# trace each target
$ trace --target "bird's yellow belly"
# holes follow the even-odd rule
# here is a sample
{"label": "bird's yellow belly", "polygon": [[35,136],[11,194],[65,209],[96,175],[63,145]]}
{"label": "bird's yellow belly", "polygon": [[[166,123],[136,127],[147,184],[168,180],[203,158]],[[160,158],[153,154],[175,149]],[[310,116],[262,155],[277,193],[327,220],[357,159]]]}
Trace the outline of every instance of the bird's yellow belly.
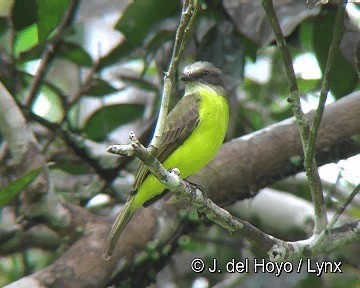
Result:
{"label": "bird's yellow belly", "polygon": [[[197,172],[215,157],[224,139],[228,122],[228,105],[223,97],[216,96],[215,92],[209,92],[208,89],[205,91],[200,91],[202,98],[200,105],[200,122],[189,137],[185,140],[183,144],[176,149],[174,153],[169,156],[163,163],[164,167],[168,169],[176,168],[180,169],[181,177],[185,178]],[[135,206],[140,206],[150,199],[162,193],[166,187],[158,181],[154,175],[150,174],[144,181],[139,188],[135,196],[134,203]]]}

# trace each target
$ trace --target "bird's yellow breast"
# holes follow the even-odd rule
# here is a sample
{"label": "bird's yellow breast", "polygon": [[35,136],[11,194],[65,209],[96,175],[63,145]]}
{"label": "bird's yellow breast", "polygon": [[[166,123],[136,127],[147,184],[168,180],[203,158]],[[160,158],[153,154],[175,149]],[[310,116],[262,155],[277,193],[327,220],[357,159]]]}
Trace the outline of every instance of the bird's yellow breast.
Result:
{"label": "bird's yellow breast", "polygon": [[[181,177],[185,178],[197,172],[215,157],[224,139],[228,124],[229,112],[227,101],[224,96],[218,96],[215,90],[200,86],[196,89],[196,93],[200,93],[201,97],[199,105],[199,112],[200,118],[199,123],[188,138],[163,162],[164,167],[168,169],[176,168],[180,169]],[[144,181],[139,188],[137,192],[133,203],[134,207],[139,207],[152,198],[162,193],[165,188],[163,184],[158,181],[155,176],[151,174]]]}

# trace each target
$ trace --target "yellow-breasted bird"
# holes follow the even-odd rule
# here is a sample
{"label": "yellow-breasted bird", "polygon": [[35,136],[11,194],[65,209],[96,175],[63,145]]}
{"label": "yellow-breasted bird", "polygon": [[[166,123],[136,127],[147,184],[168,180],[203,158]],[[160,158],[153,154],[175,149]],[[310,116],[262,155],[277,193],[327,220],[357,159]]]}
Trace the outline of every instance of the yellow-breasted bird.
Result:
{"label": "yellow-breasted bird", "polygon": [[[221,71],[210,62],[195,62],[185,68],[180,80],[185,81],[185,93],[183,97],[166,117],[164,133],[161,139],[158,152],[156,156],[166,169],[178,168],[183,178],[190,176],[198,171],[215,157],[224,139],[228,124],[229,110],[226,91],[224,87]],[[110,257],[118,239],[133,215],[144,204],[160,197],[165,190],[165,186],[158,181],[154,175],[150,173],[145,165],[141,164],[135,178],[133,190],[123,209],[117,217],[107,240],[104,253],[106,258]]]}

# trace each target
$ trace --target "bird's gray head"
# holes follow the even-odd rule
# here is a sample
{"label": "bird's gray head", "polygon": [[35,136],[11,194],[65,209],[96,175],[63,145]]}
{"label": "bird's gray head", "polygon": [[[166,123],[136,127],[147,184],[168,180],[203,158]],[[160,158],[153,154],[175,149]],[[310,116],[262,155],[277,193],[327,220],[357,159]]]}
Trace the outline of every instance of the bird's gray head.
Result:
{"label": "bird's gray head", "polygon": [[188,82],[198,82],[206,84],[209,84],[217,86],[223,86],[223,82],[221,70],[212,64],[213,63],[203,61],[199,61],[187,66],[186,66],[180,79],[183,81]]}

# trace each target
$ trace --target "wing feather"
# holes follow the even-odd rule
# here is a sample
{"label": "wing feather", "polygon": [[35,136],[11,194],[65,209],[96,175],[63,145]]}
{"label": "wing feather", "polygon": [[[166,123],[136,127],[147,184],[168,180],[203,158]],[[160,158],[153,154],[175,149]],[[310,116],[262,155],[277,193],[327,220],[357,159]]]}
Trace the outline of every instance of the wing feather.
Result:
{"label": "wing feather", "polygon": [[[201,98],[199,94],[193,93],[182,98],[171,112],[167,115],[165,124],[164,133],[162,137],[157,155],[158,161],[163,162],[188,138],[199,123],[200,120],[199,115],[199,106]],[[135,178],[132,194],[135,194],[137,190],[145,179],[149,173],[147,166],[141,163]]]}

